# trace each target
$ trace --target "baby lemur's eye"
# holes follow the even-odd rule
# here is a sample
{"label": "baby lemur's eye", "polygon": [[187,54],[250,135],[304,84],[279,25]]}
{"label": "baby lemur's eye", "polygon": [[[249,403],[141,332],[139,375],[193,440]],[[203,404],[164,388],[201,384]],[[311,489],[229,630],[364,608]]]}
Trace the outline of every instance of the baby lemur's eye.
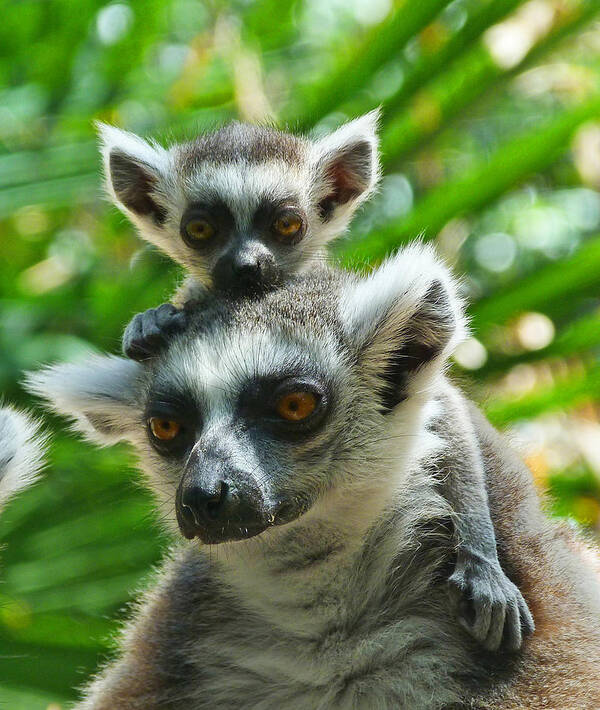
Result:
{"label": "baby lemur's eye", "polygon": [[272,224],[272,229],[275,235],[279,240],[293,244],[298,242],[304,235],[304,222],[300,214],[292,210],[283,210],[277,215]]}
{"label": "baby lemur's eye", "polygon": [[288,392],[278,400],[276,404],[276,410],[280,417],[291,422],[298,422],[304,420],[313,413],[317,406],[318,402],[317,397],[313,392],[307,391]]}
{"label": "baby lemur's eye", "polygon": [[211,239],[214,235],[216,231],[215,227],[206,219],[202,217],[193,217],[183,225],[183,235],[185,240],[192,246],[204,241]]}
{"label": "baby lemur's eye", "polygon": [[178,436],[181,431],[181,425],[177,422],[173,420],[162,419],[157,417],[152,417],[149,421],[149,426],[153,437],[160,441],[172,441]]}

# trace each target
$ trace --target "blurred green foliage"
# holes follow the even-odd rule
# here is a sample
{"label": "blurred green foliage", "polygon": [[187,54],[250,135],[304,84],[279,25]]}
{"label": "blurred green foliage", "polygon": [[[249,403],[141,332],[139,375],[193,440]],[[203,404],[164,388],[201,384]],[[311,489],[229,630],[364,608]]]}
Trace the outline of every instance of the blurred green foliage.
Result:
{"label": "blurred green foliage", "polygon": [[[475,337],[457,353],[455,369],[498,426],[509,428],[523,442],[536,479],[550,492],[552,510],[598,529],[600,452],[600,33],[598,0],[263,0],[154,0],[107,3],[90,0],[3,0],[0,31],[0,390],[7,400],[34,407],[19,385],[23,371],[91,349],[119,351],[121,331],[133,314],[167,299],[180,275],[175,265],[141,245],[130,226],[102,197],[93,119],[99,119],[168,141],[189,136],[233,118],[275,121],[299,130],[321,133],[364,111],[382,105],[382,152],[385,175],[379,192],[334,250],[344,265],[363,267],[416,236],[432,241],[462,275]],[[108,653],[124,606],[142,585],[169,542],[147,493],[135,483],[134,463],[125,447],[97,451],[73,438],[60,420],[47,418],[54,439],[44,481],[14,502],[1,519],[2,571],[0,589],[0,707],[30,710],[67,702]]]}

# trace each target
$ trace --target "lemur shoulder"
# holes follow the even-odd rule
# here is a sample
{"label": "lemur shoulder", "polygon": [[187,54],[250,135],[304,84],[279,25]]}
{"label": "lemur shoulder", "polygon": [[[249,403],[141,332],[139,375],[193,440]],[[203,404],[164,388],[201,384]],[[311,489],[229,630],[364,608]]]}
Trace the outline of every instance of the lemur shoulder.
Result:
{"label": "lemur shoulder", "polygon": [[[367,277],[318,269],[257,298],[231,299],[209,292],[185,332],[176,335],[157,358],[142,363],[112,356],[95,356],[77,365],[57,365],[32,377],[29,385],[92,440],[105,445],[126,439],[134,446],[145,476],[186,541],[176,548],[124,634],[120,655],[87,690],[80,710],[213,708],[387,710],[400,708],[591,709],[600,705],[600,582],[581,559],[574,536],[543,516],[529,473],[483,417],[444,376],[444,363],[462,331],[462,309],[446,272],[427,251],[413,249],[399,255]],[[460,476],[469,457],[481,464],[503,565],[536,612],[537,630],[519,649],[519,624],[498,624],[495,616],[523,614],[518,604],[491,606],[492,626],[502,628],[499,651],[485,653],[457,619],[447,594],[447,576],[456,568],[458,517],[444,493],[444,478]]]}
{"label": "lemur shoulder", "polygon": [[[371,113],[347,124],[327,136],[315,141],[271,129],[236,123],[193,141],[166,149],[109,126],[101,126],[107,187],[116,204],[126,213],[144,237],[184,266],[190,275],[175,303],[193,303],[195,308],[179,309],[169,303],[135,317],[124,336],[126,354],[138,360],[153,356],[184,326],[191,311],[201,309],[207,286],[233,300],[263,293],[287,283],[295,274],[306,273],[324,261],[326,244],[344,231],[356,209],[374,190],[380,172],[377,148],[377,113]],[[449,576],[450,590],[463,623],[486,649],[498,648],[505,625],[516,648],[533,628],[533,620],[523,597],[499,566],[493,527],[490,519],[482,465],[478,451],[465,446],[463,465],[440,477],[439,488],[456,514],[458,553],[455,567]],[[454,399],[451,404],[458,416],[464,405]],[[422,353],[405,352],[401,358],[420,358]],[[389,367],[404,368],[404,361],[400,359]],[[390,402],[398,395],[387,393]]]}

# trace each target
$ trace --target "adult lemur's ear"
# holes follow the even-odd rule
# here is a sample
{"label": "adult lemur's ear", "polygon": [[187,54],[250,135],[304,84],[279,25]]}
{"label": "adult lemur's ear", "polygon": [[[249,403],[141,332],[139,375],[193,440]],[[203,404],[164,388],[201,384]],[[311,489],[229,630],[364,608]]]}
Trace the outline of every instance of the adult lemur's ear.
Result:
{"label": "adult lemur's ear", "polygon": [[156,143],[149,143],[135,135],[112,126],[98,122],[97,127],[101,145],[107,189],[115,204],[137,223],[143,226],[146,222],[158,227],[164,222],[167,214],[164,205],[166,201],[161,199],[161,193],[164,189],[164,184],[169,172],[170,153]]}
{"label": "adult lemur's ear", "polygon": [[59,364],[28,375],[25,383],[28,390],[42,398],[49,408],[72,419],[74,428],[96,443],[109,445],[128,438],[131,431],[139,429],[140,419],[140,398],[142,367],[139,363],[120,357],[95,355],[78,364]]}
{"label": "adult lemur's ear", "polygon": [[447,269],[435,255],[431,248],[416,245],[405,249],[384,263],[370,275],[346,288],[340,299],[341,320],[348,336],[358,349],[362,370],[374,379],[374,387],[381,392],[383,409],[388,412],[412,393],[425,389],[428,379],[441,369],[448,356],[467,333],[466,319],[455,281]]}
{"label": "adult lemur's ear", "polygon": [[314,157],[314,182],[313,189],[322,221],[336,227],[331,234],[337,234],[346,227],[357,206],[368,197],[374,188],[379,177],[378,142],[377,132],[379,116],[379,110],[375,110],[342,126],[331,134],[320,139],[313,145]]}
{"label": "adult lemur's ear", "polygon": [[0,407],[0,509],[7,500],[20,490],[31,484],[37,477],[43,466],[43,456],[47,439],[46,435],[41,433],[39,424],[27,415],[10,407]]}

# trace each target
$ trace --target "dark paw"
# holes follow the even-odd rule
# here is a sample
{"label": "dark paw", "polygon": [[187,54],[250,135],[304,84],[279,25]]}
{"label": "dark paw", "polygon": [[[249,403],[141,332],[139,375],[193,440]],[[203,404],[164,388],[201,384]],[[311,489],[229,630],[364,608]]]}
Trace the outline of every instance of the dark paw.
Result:
{"label": "dark paw", "polygon": [[490,651],[496,651],[501,647],[510,651],[516,651],[521,647],[524,637],[532,634],[535,628],[533,619],[526,602],[518,588],[506,576],[498,563],[470,556],[459,556],[456,568],[449,580],[452,599],[455,603],[461,625],[485,648]]}
{"label": "dark paw", "polygon": [[183,330],[186,324],[186,313],[176,308],[171,304],[163,304],[158,307],[136,315],[125,329],[122,346],[124,354],[129,358],[139,361],[154,357],[167,343],[170,336]]}

